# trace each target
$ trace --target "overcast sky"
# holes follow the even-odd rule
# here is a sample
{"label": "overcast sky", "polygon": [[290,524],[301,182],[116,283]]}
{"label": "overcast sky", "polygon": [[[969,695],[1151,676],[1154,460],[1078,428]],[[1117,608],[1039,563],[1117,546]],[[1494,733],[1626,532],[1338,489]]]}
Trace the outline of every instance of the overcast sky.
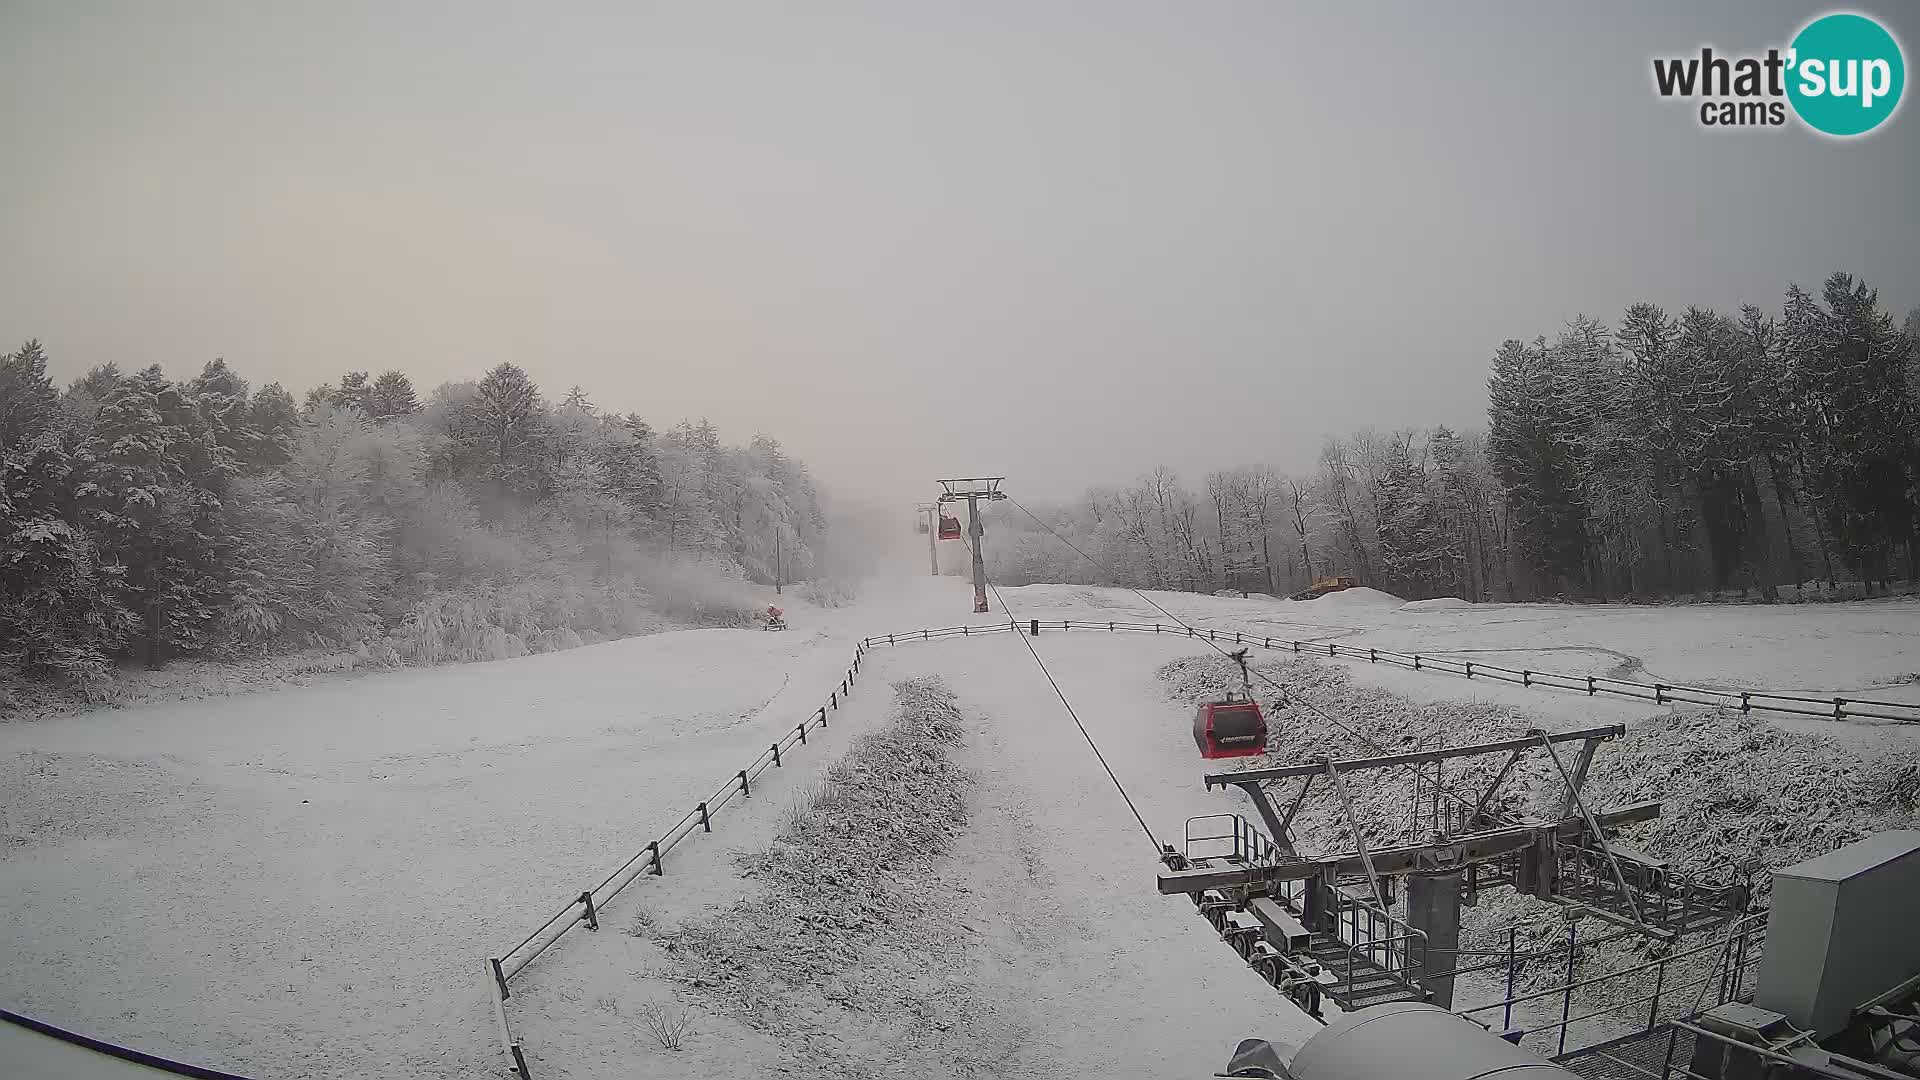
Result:
{"label": "overcast sky", "polygon": [[[1912,103],[1868,140],[1826,141],[1801,129],[1705,132],[1690,107],[1654,98],[1649,57],[1783,45],[1818,4],[1359,4],[1054,2],[557,4],[0,2],[0,341],[42,338],[62,382],[105,360],[188,375],[219,354],[257,385],[277,379],[297,392],[351,369],[405,369],[422,391],[510,359],[556,397],[578,382],[602,405],[668,423],[707,415],[733,440],[775,433],[834,488],[913,500],[939,475],[1007,473],[1013,491],[1055,497],[1169,464],[1197,485],[1207,469],[1250,461],[1306,468],[1323,436],[1364,426],[1482,425],[1486,362],[1502,338],[1549,333],[1580,310],[1612,320],[1629,301],[1775,306],[1789,279],[1814,287],[1835,268],[1863,274],[1898,313],[1920,302],[1920,117]],[[1901,36],[1914,63],[1920,6],[1862,3]]]}

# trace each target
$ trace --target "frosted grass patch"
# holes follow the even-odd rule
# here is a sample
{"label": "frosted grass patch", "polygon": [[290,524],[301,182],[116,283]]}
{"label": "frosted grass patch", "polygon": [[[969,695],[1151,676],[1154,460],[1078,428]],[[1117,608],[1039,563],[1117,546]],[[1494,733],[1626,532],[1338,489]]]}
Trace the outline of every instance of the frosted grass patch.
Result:
{"label": "frosted grass patch", "polygon": [[968,821],[967,795],[975,781],[953,760],[966,728],[951,691],[935,678],[895,683],[893,716],[885,726],[861,739],[831,770],[822,786],[803,793],[784,816],[781,831],[767,848],[738,857],[739,872],[765,887],[715,915],[664,934],[647,922],[630,931],[659,942],[672,958],[672,977],[713,1007],[776,1036],[796,1035],[843,1075],[868,1075],[867,1065],[835,1048],[850,1027],[876,1023],[888,1041],[928,1040],[931,1059],[966,1051],[941,1044],[943,1027],[911,1023],[934,1012],[965,1011],[966,1004],[930,997],[918,974],[955,947],[947,927],[945,890],[936,887],[933,874]]}

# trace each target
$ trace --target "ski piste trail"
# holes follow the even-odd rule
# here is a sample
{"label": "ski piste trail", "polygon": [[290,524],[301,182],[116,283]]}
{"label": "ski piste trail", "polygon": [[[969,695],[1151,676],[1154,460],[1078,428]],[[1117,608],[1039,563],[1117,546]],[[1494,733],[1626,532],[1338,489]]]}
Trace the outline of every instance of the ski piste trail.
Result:
{"label": "ski piste trail", "polygon": [[[819,609],[785,597],[790,631],[684,630],[500,662],[398,671],[235,696],[0,725],[5,847],[0,848],[0,904],[7,948],[0,1006],[100,1038],[260,1078],[463,1077],[503,1074],[480,966],[617,866],[820,704],[862,637],[1011,619],[1165,619],[1129,591],[1055,585],[1002,589],[1009,610],[974,616],[965,577],[930,577],[912,545],[842,609]],[[1313,1027],[1216,940],[1185,898],[1156,895],[1152,848],[1021,643],[999,634],[870,651],[859,686],[825,732],[669,856],[666,875],[637,882],[604,911],[600,933],[573,932],[515,982],[514,1019],[540,1077],[761,1076],[794,1064],[795,1047],[723,1017],[700,1013],[682,1053],[650,1046],[637,1011],[672,994],[647,941],[624,933],[640,912],[666,923],[717,914],[751,893],[732,856],[766,846],[793,800],[889,714],[891,682],[931,674],[945,679],[970,725],[963,761],[978,779],[973,819],[944,872],[978,952],[963,1012],[1009,1049],[1003,1075],[1207,1075],[1245,1038],[1300,1039]],[[1899,678],[1920,668],[1920,602],[1649,608],[1542,605],[1415,605],[1362,588],[1307,602],[1151,594],[1181,620],[1272,635],[1440,653],[1456,648],[1575,674],[1616,672],[1626,662],[1665,680],[1920,700],[1920,687]],[[1166,700],[1152,670],[1205,647],[1176,636],[1044,633],[1032,641],[1161,843],[1181,844],[1187,817],[1242,810],[1237,792],[1206,792],[1188,730],[1191,706]],[[1655,707],[1350,663],[1354,677],[1420,700],[1491,700],[1524,708],[1550,726],[1643,718]],[[1912,750],[1915,729],[1783,718],[1779,723]]]}

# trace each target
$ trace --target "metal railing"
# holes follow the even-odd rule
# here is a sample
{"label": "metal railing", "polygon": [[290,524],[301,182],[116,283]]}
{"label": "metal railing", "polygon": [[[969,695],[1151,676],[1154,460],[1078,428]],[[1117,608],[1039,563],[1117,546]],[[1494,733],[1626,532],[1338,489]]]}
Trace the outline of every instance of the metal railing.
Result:
{"label": "metal railing", "polygon": [[1826,697],[1801,694],[1744,690],[1723,690],[1665,683],[1648,683],[1597,676],[1583,676],[1459,660],[1449,657],[1343,645],[1333,642],[1288,639],[1208,627],[1171,626],[1150,622],[1064,619],[1012,621],[876,636],[862,642],[868,647],[995,633],[1047,630],[1099,630],[1165,634],[1287,651],[1300,655],[1364,660],[1426,671],[1507,682],[1523,686],[1647,700],[1660,704],[1697,704],[1740,711],[1791,714],[1831,720],[1862,718],[1920,724],[1920,704],[1841,696]]}
{"label": "metal railing", "polygon": [[659,876],[665,874],[665,856],[697,830],[711,833],[713,816],[736,797],[751,797],[753,782],[769,769],[783,767],[785,755],[808,743],[809,732],[827,729],[831,713],[838,711],[855,687],[868,646],[863,642],[857,645],[851,664],[826,703],[771,744],[743,768],[727,779],[713,794],[695,806],[596,885],[575,895],[515,947],[485,961],[498,1037],[520,1080],[530,1080],[522,1042],[512,1034],[505,1003],[511,996],[510,981],[572,930],[583,925],[590,931],[598,931],[600,914],[606,905],[642,875]]}
{"label": "metal railing", "polygon": [[[1645,937],[1638,929],[1610,928],[1598,936],[1582,938],[1579,921],[1570,921],[1564,943],[1524,952],[1518,949],[1519,925],[1492,929],[1491,934],[1506,936],[1505,949],[1455,949],[1452,970],[1429,970],[1426,935],[1379,908],[1369,898],[1335,887],[1325,897],[1324,909],[1334,915],[1333,937],[1345,960],[1327,965],[1339,984],[1328,992],[1351,1003],[1362,983],[1385,975],[1419,995],[1423,981],[1493,971],[1504,972],[1506,989],[1502,999],[1458,1011],[1465,1017],[1500,1010],[1500,1030],[1534,1042],[1544,1054],[1566,1054],[1570,1033],[1614,1037],[1622,1027],[1652,1032],[1665,1016],[1688,1016],[1749,993],[1764,940],[1765,914],[1735,917],[1718,907],[1737,886],[1709,885],[1666,874],[1651,886],[1670,891],[1640,897],[1651,924],[1682,930],[1717,929],[1711,940],[1646,963],[1580,978],[1580,957],[1607,943]],[[1256,865],[1274,865],[1288,860],[1255,824],[1235,813],[1188,818],[1185,849],[1189,860],[1230,859]],[[1618,891],[1610,876],[1594,871],[1589,853],[1576,849],[1562,864],[1587,863],[1586,876],[1566,881],[1575,897],[1597,903],[1609,899],[1600,890]],[[1516,994],[1516,980],[1525,965],[1541,961],[1564,966],[1564,981],[1542,990]],[[1304,916],[1306,890],[1315,886],[1310,878],[1279,881],[1275,894],[1295,916]],[[1529,1005],[1559,1005],[1557,1018],[1515,1028],[1514,1015]],[[1608,997],[1600,1008],[1574,1015],[1583,997]],[[1223,911],[1211,912],[1202,909],[1232,943]],[[1635,1026],[1645,1006],[1644,1030]]]}
{"label": "metal railing", "polygon": [[1653,866],[1634,860],[1622,860],[1623,875],[1634,895],[1624,898],[1601,849],[1574,840],[1556,845],[1559,861],[1558,876],[1563,894],[1568,898],[1622,913],[1633,911],[1648,925],[1672,932],[1685,932],[1724,918],[1728,910],[1744,910],[1754,891],[1754,876],[1766,872],[1756,864],[1751,872],[1740,876],[1730,867],[1722,866],[1730,880],[1710,881],[1705,873],[1681,874],[1662,866]]}
{"label": "metal railing", "polygon": [[[1188,818],[1186,825],[1185,849],[1188,860],[1228,858],[1254,865],[1274,865],[1283,860],[1278,846],[1255,825],[1239,814],[1219,813]],[[1222,824],[1226,831],[1196,835],[1194,831],[1195,823],[1217,822]],[[1225,841],[1230,846],[1224,852],[1214,848],[1206,848],[1196,851],[1196,845],[1217,844]]]}
{"label": "metal railing", "polygon": [[[1370,897],[1355,895],[1336,885],[1316,883],[1323,891],[1318,909],[1327,913],[1333,926],[1327,932],[1311,926],[1308,931],[1322,934],[1340,948],[1344,963],[1328,966],[1342,986],[1342,996],[1350,1001],[1362,982],[1386,977],[1404,984],[1417,996],[1420,992],[1420,970],[1427,957],[1427,934],[1378,907]],[[1186,825],[1185,852],[1189,863],[1197,860],[1230,859],[1252,865],[1277,865],[1289,859],[1259,827],[1238,814],[1223,813],[1189,818]],[[1293,916],[1305,918],[1307,891],[1317,886],[1312,880],[1287,879],[1277,883],[1274,894]],[[1195,833],[1199,823],[1217,824],[1215,831]]]}
{"label": "metal railing", "polygon": [[[1419,994],[1423,967],[1428,954],[1428,935],[1379,907],[1371,897],[1357,896],[1340,887],[1323,885],[1335,925],[1334,936],[1345,948],[1344,995],[1351,999],[1357,988],[1358,978],[1374,978],[1382,974]],[[1358,967],[1362,959],[1376,971]]]}
{"label": "metal railing", "polygon": [[[1459,1014],[1491,1028],[1493,1022],[1480,1016],[1499,1010],[1502,1031],[1517,1042],[1554,1058],[1634,1033],[1650,1032],[1670,1021],[1691,1017],[1724,1003],[1750,998],[1757,976],[1767,923],[1767,912],[1738,917],[1713,939],[1645,962],[1582,977],[1578,971],[1579,952],[1600,942],[1579,940],[1579,921],[1569,921],[1565,982],[1544,989],[1509,995],[1501,1000],[1454,1010]],[[1527,1013],[1558,1003],[1558,1017],[1515,1023],[1516,1013]],[[1576,1015],[1575,1008],[1593,1006]]]}

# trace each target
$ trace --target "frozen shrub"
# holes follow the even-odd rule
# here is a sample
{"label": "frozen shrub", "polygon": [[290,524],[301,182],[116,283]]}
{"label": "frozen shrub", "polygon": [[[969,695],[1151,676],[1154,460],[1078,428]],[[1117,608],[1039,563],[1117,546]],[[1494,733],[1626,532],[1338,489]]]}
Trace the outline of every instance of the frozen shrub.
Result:
{"label": "frozen shrub", "polygon": [[794,594],[806,601],[821,607],[834,608],[845,606],[853,602],[857,592],[851,584],[833,579],[816,579],[801,583],[793,589]]}
{"label": "frozen shrub", "polygon": [[643,1007],[641,1016],[643,1027],[662,1050],[677,1051],[683,1048],[684,1040],[691,1028],[692,1017],[690,1009],[682,1008],[676,1012],[658,1002],[650,1002]]}

